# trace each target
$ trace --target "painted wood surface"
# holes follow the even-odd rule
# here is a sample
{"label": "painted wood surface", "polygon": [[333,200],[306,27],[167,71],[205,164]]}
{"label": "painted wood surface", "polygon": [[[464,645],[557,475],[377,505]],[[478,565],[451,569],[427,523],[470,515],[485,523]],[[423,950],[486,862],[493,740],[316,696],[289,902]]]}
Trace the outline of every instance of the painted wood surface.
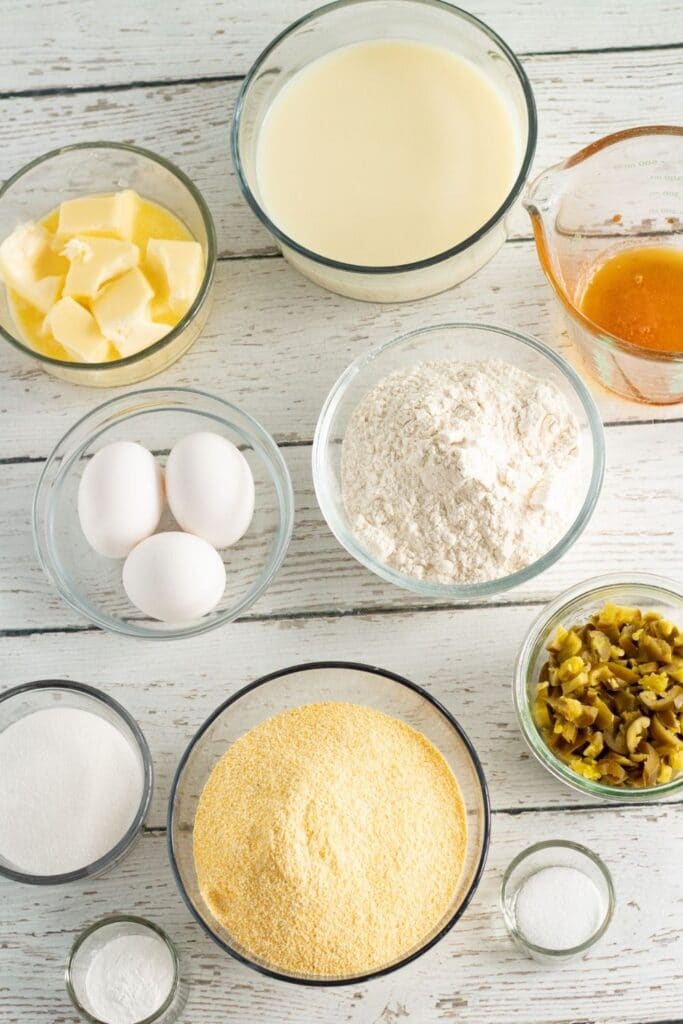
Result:
{"label": "painted wood surface", "polygon": [[[259,1020],[267,1024],[438,1024],[650,1024],[683,1020],[683,886],[677,866],[683,835],[679,804],[637,809],[591,805],[548,777],[528,752],[514,719],[511,692],[515,655],[525,631],[546,600],[564,587],[597,572],[646,569],[683,579],[681,544],[683,415],[681,407],[653,408],[622,401],[591,385],[606,424],[607,480],[594,520],[571,552],[548,573],[489,607],[449,608],[422,606],[363,570],[333,540],[316,505],[310,473],[310,445],[320,405],[339,372],[369,346],[421,325],[457,320],[498,322],[535,335],[576,360],[537,262],[525,213],[518,209],[510,220],[512,239],[480,274],[450,293],[409,305],[359,304],[322,292],[289,269],[242,201],[229,161],[229,126],[241,77],[270,37],[311,6],[308,0],[119,0],[4,0],[0,37],[0,181],[50,147],[91,138],[127,140],[148,146],[181,164],[203,191],[216,219],[221,253],[210,324],[193,351],[151,385],[190,385],[213,391],[246,407],[281,441],[296,489],[297,519],[290,555],[272,589],[243,620],[198,641],[151,646],[120,640],[90,629],[54,594],[35,560],[30,533],[30,504],[35,483],[53,443],[73,422],[109,394],[61,384],[4,348],[0,419],[0,687],[48,675],[93,682],[123,701],[140,722],[154,752],[157,784],[147,831],[132,855],[109,876],[64,890],[37,890],[0,882],[0,1024],[76,1024],[61,983],[64,958],[78,930],[104,913],[129,910],[157,919],[179,944],[190,996],[180,1024]],[[457,715],[483,758],[494,809],[490,863],[474,902],[449,937],[411,968],[368,986],[319,992],[264,980],[226,957],[195,927],[175,888],[165,854],[164,819],[170,780],[182,750],[205,716],[232,691],[265,672],[300,661],[326,657],[355,659],[393,669],[423,684]],[[545,0],[482,0],[473,8],[521,54],[536,93],[540,125],[536,171],[609,131],[638,123],[679,121],[683,103],[683,7],[679,0],[549,3]],[[497,901],[502,872],[512,856],[530,842],[553,837],[577,838],[604,856],[616,878],[618,915],[602,945],[581,960],[549,974],[519,954],[506,937]]]}
{"label": "painted wood surface", "polygon": [[[578,807],[588,800],[550,779],[528,750],[514,717],[512,687],[517,653],[528,628],[542,609],[536,604],[504,609],[495,607],[388,614],[376,612],[308,619],[294,618],[236,623],[231,629],[184,642],[154,645],[153,655],[122,657],[120,639],[95,632],[36,634],[30,637],[7,637],[0,640],[3,680],[50,678],[58,664],[62,675],[76,681],[93,682],[93,664],[98,664],[96,683],[121,702],[138,720],[151,746],[156,772],[155,794],[148,822],[151,827],[163,827],[171,781],[181,755],[201,724],[217,706],[248,682],[288,665],[328,659],[355,661],[384,668],[417,681],[453,712],[471,739],[484,765],[494,810],[534,812],[538,807]],[[136,653],[140,646],[129,640],[125,644]]]}
{"label": "painted wood surface", "polygon": [[[0,179],[8,177],[29,160],[61,144],[99,139],[131,142],[151,149],[179,164],[202,191],[216,219],[220,253],[234,257],[275,251],[270,239],[241,198],[229,156],[230,122],[241,81],[232,80],[75,92],[0,99],[0,121],[4,145],[0,153]],[[609,54],[587,53],[531,56],[523,61],[534,91],[539,114],[539,136],[534,169],[540,171],[611,131],[645,123],[676,123],[683,108],[683,77],[680,73],[682,50],[665,48],[653,50],[623,50]],[[515,237],[531,236],[527,215],[518,210],[509,225]]]}
{"label": "painted wood surface", "polygon": [[[683,431],[679,422],[611,427],[607,433],[608,461],[604,489],[589,527],[565,556],[549,570],[520,587],[498,596],[502,604],[546,601],[561,590],[589,576],[607,572],[651,571],[679,579],[683,577],[683,553],[679,540],[683,509]],[[347,554],[327,528],[313,492],[309,445],[283,448],[297,498],[294,534],[287,559],[269,591],[247,613],[247,618],[349,612],[362,609],[407,609],[421,606],[418,597],[382,581]],[[6,541],[0,552],[0,604],[3,628],[9,631],[83,627],[88,624],[62,602],[43,574],[35,556],[31,532],[31,499],[42,463],[29,462],[3,466],[4,496],[0,516]],[[105,583],[92,593],[111,593]],[[233,627],[223,631],[228,642]]]}
{"label": "painted wood surface", "polygon": [[[187,386],[210,390],[242,406],[260,421],[280,443],[295,444],[312,441],[319,412],[328,391],[349,363],[369,348],[420,327],[456,321],[503,324],[544,340],[581,369],[580,362],[567,336],[563,318],[540,269],[533,243],[508,243],[482,271],[454,290],[419,302],[387,305],[360,303],[323,291],[300,276],[282,259],[231,260],[218,263],[211,315],[203,334],[189,356],[141,386]],[[1,355],[7,379],[2,395],[3,429],[0,433],[0,459],[45,459],[58,438],[77,420],[111,393],[67,384],[45,374],[37,365],[6,346]],[[620,399],[588,380],[606,424],[679,420],[683,415],[681,406],[648,406]]]}
{"label": "painted wood surface", "polygon": [[[307,0],[148,0],[122,0],[110,5],[97,0],[3,0],[3,31],[0,40],[0,92],[129,84],[133,81],[242,76],[260,51],[274,35],[313,8]],[[545,0],[480,0],[467,8],[492,26],[519,54],[596,49],[609,50],[670,45],[683,42],[683,17],[677,0],[648,0],[647,4],[624,0],[596,3],[592,0],[574,0],[559,18],[556,5]]]}
{"label": "painted wood surface", "polygon": [[[76,1020],[58,983],[71,943],[84,924],[121,909],[153,917],[178,943],[183,970],[190,980],[183,1022],[314,1022],[318,1024],[395,1024],[415,1021],[421,1024],[577,1024],[581,1022],[678,1021],[683,1000],[681,916],[683,912],[683,879],[661,852],[663,835],[672,850],[683,842],[683,817],[678,806],[646,809],[538,811],[532,815],[494,814],[491,851],[485,877],[472,904],[454,928],[433,950],[396,974],[364,986],[316,990],[271,981],[232,961],[199,929],[178,896],[167,859],[165,834],[148,832],[112,875],[62,891],[57,899],[48,889],[25,894],[16,886],[4,895],[0,942],[3,964],[0,986],[3,1021],[60,1024]],[[578,837],[610,863],[619,902],[612,924],[601,943],[581,959],[550,971],[521,955],[507,938],[497,900],[506,864],[531,840]]]}

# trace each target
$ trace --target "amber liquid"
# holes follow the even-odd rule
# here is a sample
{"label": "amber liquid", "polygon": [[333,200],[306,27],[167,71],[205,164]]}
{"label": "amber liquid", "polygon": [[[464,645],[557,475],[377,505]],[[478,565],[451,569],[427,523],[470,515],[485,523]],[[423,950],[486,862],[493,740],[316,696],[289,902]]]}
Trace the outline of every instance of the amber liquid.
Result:
{"label": "amber liquid", "polygon": [[661,352],[683,353],[683,250],[663,247],[644,247],[623,250],[612,256],[594,270],[580,298],[579,305],[581,312],[602,329],[623,340],[642,347]]}

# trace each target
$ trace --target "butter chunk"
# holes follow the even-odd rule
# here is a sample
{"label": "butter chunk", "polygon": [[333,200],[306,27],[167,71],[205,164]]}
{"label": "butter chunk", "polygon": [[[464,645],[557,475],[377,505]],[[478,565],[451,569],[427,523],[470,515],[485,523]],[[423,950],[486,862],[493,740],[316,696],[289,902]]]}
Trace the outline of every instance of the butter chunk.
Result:
{"label": "butter chunk", "polygon": [[69,259],[70,265],[66,278],[63,294],[74,298],[93,299],[104,284],[138,264],[140,255],[137,245],[117,239],[81,236],[76,236],[68,240],[61,253]]}
{"label": "butter chunk", "polygon": [[81,362],[104,362],[112,357],[111,347],[109,342],[101,333],[92,314],[71,297],[66,297],[59,300],[51,309],[44,322],[44,329],[49,331],[58,342],[65,348],[69,355]]}
{"label": "butter chunk", "polygon": [[112,342],[123,357],[131,355],[149,346],[167,334],[170,329],[168,325],[152,321],[149,310],[150,302],[154,295],[153,290],[143,273],[137,268],[133,268],[104,287],[92,303],[92,311],[102,334]]}
{"label": "butter chunk", "polygon": [[125,190],[117,193],[87,196],[62,202],[60,206],[57,233],[62,238],[84,235],[101,235],[110,236],[129,241],[133,234],[138,202],[138,194],[132,190]]}
{"label": "butter chunk", "polygon": [[45,315],[59,298],[64,281],[64,274],[49,272],[62,266],[66,269],[67,264],[52,252],[52,234],[41,225],[34,222],[27,222],[18,226],[0,245],[0,277],[8,287]]}
{"label": "butter chunk", "polygon": [[165,302],[171,314],[179,318],[189,309],[198,293],[204,275],[204,259],[201,245],[195,241],[168,240],[151,238],[148,242],[146,256],[148,266],[163,285],[163,293],[161,297]]}

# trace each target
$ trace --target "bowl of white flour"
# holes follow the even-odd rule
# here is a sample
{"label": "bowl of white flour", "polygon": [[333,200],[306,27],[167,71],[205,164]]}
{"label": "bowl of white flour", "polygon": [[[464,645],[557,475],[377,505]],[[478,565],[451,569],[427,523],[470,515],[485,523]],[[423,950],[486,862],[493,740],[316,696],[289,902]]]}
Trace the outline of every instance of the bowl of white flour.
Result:
{"label": "bowl of white flour", "polygon": [[589,522],[600,493],[604,472],[604,437],[601,419],[592,397],[574,369],[554,351],[533,338],[496,326],[456,323],[418,330],[374,349],[351,364],[335,384],[321,411],[313,447],[313,477],[319,506],[334,536],[354,558],[385,580],[425,597],[460,601],[489,597],[525,582],[551,566],[569,550]]}

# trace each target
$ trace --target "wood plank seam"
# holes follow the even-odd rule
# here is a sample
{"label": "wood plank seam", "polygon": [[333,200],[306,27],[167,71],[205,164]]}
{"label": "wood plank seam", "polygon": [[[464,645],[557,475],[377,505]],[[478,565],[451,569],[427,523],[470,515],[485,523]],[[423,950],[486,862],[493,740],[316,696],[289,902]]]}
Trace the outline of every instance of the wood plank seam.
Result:
{"label": "wood plank seam", "polygon": [[[55,86],[51,87],[0,91],[0,100],[26,98],[65,96],[98,92],[122,92],[136,89],[155,88],[171,86],[198,85],[209,83],[219,83],[240,82],[245,78],[245,74],[233,73],[204,75],[169,78],[139,79],[124,83],[96,83],[78,86]],[[523,60],[535,57],[589,55],[611,55],[626,53],[669,51],[683,48],[683,41],[641,45],[627,45],[608,47],[569,48],[571,49],[517,51],[516,56]]]}
{"label": "wood plank seam", "polygon": [[[604,430],[621,428],[646,427],[661,424],[674,424],[683,423],[683,417],[661,418],[655,416],[642,420],[603,420]],[[45,463],[48,456],[18,456],[0,457],[0,466],[35,464]],[[301,448],[312,447],[313,439],[304,438],[292,440],[284,439],[279,440],[275,435],[274,439],[279,447],[283,450]]]}

